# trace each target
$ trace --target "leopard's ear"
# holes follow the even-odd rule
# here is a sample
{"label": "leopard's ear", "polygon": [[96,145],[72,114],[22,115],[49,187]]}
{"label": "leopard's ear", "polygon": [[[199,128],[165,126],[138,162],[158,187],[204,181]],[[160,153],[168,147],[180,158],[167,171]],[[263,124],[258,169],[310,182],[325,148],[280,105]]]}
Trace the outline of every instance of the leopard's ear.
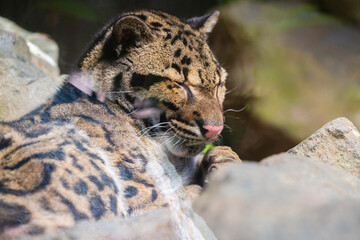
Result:
{"label": "leopard's ear", "polygon": [[207,34],[211,32],[217,22],[219,15],[219,10],[218,12],[217,10],[213,12],[200,17],[194,17],[187,20],[186,19],[186,23],[190,25],[193,29],[197,30],[204,34]]}
{"label": "leopard's ear", "polygon": [[152,41],[154,38],[151,30],[147,24],[139,18],[135,16],[125,16],[118,20],[114,25],[112,35],[116,43],[122,50],[131,48],[135,47],[139,47],[148,43]]}

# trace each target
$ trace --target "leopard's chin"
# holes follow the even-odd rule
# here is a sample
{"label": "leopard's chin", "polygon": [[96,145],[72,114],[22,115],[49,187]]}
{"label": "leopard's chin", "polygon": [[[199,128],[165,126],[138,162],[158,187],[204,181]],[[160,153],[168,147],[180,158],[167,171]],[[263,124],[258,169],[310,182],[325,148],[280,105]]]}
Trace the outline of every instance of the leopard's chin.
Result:
{"label": "leopard's chin", "polygon": [[[202,152],[206,145],[206,143],[199,142],[198,144],[187,144],[187,142],[185,142],[179,139],[178,140],[174,139],[174,140],[167,143],[165,143],[165,146],[169,152],[178,157],[193,157],[197,155]],[[175,143],[180,141],[182,141],[182,143],[181,144],[177,144]]]}

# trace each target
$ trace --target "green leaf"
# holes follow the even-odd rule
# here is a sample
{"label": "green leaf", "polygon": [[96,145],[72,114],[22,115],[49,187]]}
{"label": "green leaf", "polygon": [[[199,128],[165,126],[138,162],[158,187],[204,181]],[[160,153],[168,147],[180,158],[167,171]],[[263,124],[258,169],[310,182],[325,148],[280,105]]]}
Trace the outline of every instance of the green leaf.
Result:
{"label": "green leaf", "polygon": [[212,144],[208,144],[208,146],[207,144],[205,148],[202,152],[202,154],[206,154],[207,151],[213,147],[215,146]]}

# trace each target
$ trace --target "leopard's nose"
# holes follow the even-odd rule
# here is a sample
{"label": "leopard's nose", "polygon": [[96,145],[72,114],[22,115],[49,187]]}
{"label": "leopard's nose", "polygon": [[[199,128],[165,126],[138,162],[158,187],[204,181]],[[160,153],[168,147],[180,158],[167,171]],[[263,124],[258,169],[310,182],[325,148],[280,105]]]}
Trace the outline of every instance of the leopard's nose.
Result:
{"label": "leopard's nose", "polygon": [[205,138],[208,138],[209,139],[214,137],[219,134],[222,130],[223,129],[223,125],[203,125],[202,128],[205,128],[203,129],[207,130],[204,134]]}

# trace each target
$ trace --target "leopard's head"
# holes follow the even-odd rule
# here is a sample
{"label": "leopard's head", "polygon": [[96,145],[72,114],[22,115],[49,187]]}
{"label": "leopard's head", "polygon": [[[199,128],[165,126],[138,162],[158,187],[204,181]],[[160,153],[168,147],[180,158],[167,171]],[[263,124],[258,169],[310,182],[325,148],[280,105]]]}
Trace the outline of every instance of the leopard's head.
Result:
{"label": "leopard's head", "polygon": [[225,93],[225,85],[226,71],[219,64],[209,47],[207,41],[207,36],[215,24],[219,15],[217,11],[202,17],[197,17],[184,21],[165,13],[152,11],[138,11],[124,14],[108,25],[99,37],[97,45],[95,43],[92,51],[82,59],[80,66],[83,70],[91,71],[97,80],[96,85],[97,91],[105,91],[109,100],[116,101],[125,108],[132,117],[144,119],[148,128],[144,130],[150,133],[166,146],[169,151],[178,156],[193,156],[201,152],[205,145],[214,141],[223,128],[223,104]]}

